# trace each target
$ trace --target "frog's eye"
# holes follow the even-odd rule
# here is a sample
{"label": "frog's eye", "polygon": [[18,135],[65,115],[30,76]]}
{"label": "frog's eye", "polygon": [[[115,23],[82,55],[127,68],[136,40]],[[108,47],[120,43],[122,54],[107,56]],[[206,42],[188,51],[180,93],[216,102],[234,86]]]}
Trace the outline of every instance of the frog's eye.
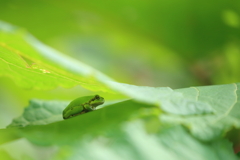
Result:
{"label": "frog's eye", "polygon": [[98,100],[101,98],[99,97],[101,96],[97,95],[94,97]]}

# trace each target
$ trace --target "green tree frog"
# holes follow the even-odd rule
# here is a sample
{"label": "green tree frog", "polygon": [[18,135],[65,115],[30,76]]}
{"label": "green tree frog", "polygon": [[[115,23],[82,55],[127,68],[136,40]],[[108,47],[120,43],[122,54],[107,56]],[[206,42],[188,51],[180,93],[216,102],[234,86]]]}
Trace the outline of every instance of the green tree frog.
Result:
{"label": "green tree frog", "polygon": [[88,96],[80,97],[70,102],[68,106],[64,109],[62,115],[63,113],[63,119],[67,119],[81,114],[86,113],[91,111],[96,110],[96,107],[104,103],[104,98],[99,96],[100,95],[96,95],[94,96]]}

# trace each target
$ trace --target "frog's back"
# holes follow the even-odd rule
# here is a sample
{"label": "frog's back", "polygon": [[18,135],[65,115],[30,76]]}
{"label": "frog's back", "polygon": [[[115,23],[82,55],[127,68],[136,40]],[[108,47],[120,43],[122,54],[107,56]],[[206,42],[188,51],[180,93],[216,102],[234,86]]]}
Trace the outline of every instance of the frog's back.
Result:
{"label": "frog's back", "polygon": [[75,99],[69,103],[69,104],[63,111],[63,113],[67,113],[65,112],[67,111],[71,108],[76,106],[80,106],[80,105],[88,102],[95,96],[83,96],[85,97],[80,97]]}

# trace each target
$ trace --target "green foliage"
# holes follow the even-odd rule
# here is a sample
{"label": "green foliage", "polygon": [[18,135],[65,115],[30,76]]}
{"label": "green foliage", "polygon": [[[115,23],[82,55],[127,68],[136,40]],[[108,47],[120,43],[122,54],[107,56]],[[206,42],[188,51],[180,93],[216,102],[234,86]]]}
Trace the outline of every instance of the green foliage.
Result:
{"label": "green foliage", "polygon": [[17,84],[22,87],[29,89],[50,89],[58,87],[56,86],[68,87],[72,87],[78,84],[89,89],[94,90],[99,90],[108,91],[104,85],[101,81],[102,80],[106,81],[111,79],[92,68],[63,55],[52,49],[44,45],[31,36],[26,34],[26,33],[3,22],[0,22],[0,34],[1,38],[0,49],[1,53],[0,57],[2,62],[0,68],[1,66],[1,75],[9,77]]}
{"label": "green foliage", "polygon": [[[61,35],[59,45],[75,42],[66,52],[79,45],[78,40],[82,46],[77,54],[89,55],[89,49],[99,45],[94,56],[89,56],[93,65],[89,66],[80,61],[63,54],[44,44],[31,35],[24,29],[15,27],[8,23],[0,20],[0,76],[10,78],[19,88],[45,91],[59,87],[70,88],[78,85],[92,91],[96,92],[107,100],[105,104],[94,111],[65,120],[62,117],[62,111],[71,101],[31,99],[21,115],[13,120],[6,128],[0,130],[0,159],[13,159],[15,151],[7,151],[6,143],[17,143],[17,139],[25,139],[35,147],[49,149],[46,147],[56,147],[48,159],[85,159],[89,160],[106,159],[153,160],[157,159],[178,160],[194,159],[201,160],[237,160],[237,148],[240,143],[239,139],[240,121],[240,95],[238,79],[238,67],[239,61],[236,57],[239,53],[239,19],[237,6],[238,2],[218,1],[209,2],[204,0],[196,3],[189,0],[180,3],[176,0],[166,1],[145,1],[137,2],[133,0],[111,1],[105,1],[104,5],[96,1],[90,2],[82,0],[65,3],[61,1],[51,1],[47,2],[40,0],[33,2],[28,0],[24,2],[33,8],[16,7],[18,2],[14,0],[10,3],[6,1],[0,1],[0,8],[3,14],[0,18],[27,28],[44,42],[54,46],[54,39]],[[149,76],[156,80],[148,82],[153,83],[163,80],[162,85],[167,82],[180,86],[195,84],[214,84],[214,82],[237,82],[231,84],[173,89],[169,87],[152,87],[132,85],[117,82],[99,71],[103,69],[108,73],[114,73],[117,77],[121,77],[130,70],[130,75],[136,72],[136,77],[132,78],[132,82]],[[188,66],[196,77],[189,76],[186,70]],[[133,58],[127,63],[123,63],[126,55]],[[47,27],[46,32],[39,26],[39,21]],[[17,15],[13,12],[24,10],[24,14]],[[57,28],[52,22],[58,16],[62,17],[56,20]],[[151,67],[143,65],[140,62],[151,63]],[[77,19],[71,20],[73,10]],[[179,75],[185,77],[177,84]],[[228,80],[226,74],[230,69],[231,75]],[[105,70],[98,63],[107,64]],[[110,101],[112,94],[115,94],[115,101]],[[78,27],[79,14],[82,18]],[[31,22],[25,16],[34,18]],[[81,38],[74,39],[75,33]],[[160,68],[162,75],[157,76]],[[29,14],[39,12],[43,14]],[[56,48],[63,49],[56,44]],[[113,57],[109,56],[113,50]],[[224,66],[228,66],[223,69],[218,69]],[[65,30],[70,31],[69,36]],[[25,156],[31,159],[30,155]]]}
{"label": "green foliage", "polygon": [[0,157],[1,159],[10,160],[14,160],[6,151],[2,150],[0,150]]}
{"label": "green foliage", "polygon": [[[225,140],[221,140],[208,144],[200,142],[189,135],[185,129],[179,126],[169,127],[161,129],[161,131],[155,134],[147,134],[144,128],[139,121],[122,126],[122,130],[115,131],[118,133],[109,134],[105,137],[99,137],[93,140],[89,139],[75,146],[73,150],[67,150],[66,148],[65,152],[69,151],[68,152],[66,157],[72,159],[76,159],[85,158],[90,160],[99,159],[137,159],[141,160],[152,159],[164,159],[173,160],[180,159],[215,160],[220,160],[229,159],[238,160],[232,153],[231,149],[231,145]],[[58,153],[61,155],[64,153]],[[59,156],[55,159],[57,159],[61,156]]]}
{"label": "green foliage", "polygon": [[12,120],[14,121],[7,127],[24,127],[28,125],[39,125],[48,124],[57,121],[62,120],[62,112],[68,104],[70,102],[51,101],[46,101],[34,99],[35,100],[31,100],[29,106],[26,108],[25,109],[22,115],[16,119]]}
{"label": "green foliage", "polygon": [[[210,159],[226,159],[227,156],[230,159],[237,159],[233,154],[230,143],[221,138],[205,143],[198,140],[190,135],[183,127],[177,126],[167,126],[162,123],[155,123],[151,126],[152,123],[160,120],[154,117],[160,113],[153,110],[157,107],[131,101],[127,101],[110,105],[96,111],[81,115],[74,118],[63,121],[62,118],[58,118],[58,122],[53,123],[46,125],[46,121],[42,119],[36,122],[35,123],[37,117],[33,114],[39,113],[39,116],[49,115],[49,112],[39,112],[40,109],[48,110],[50,109],[60,116],[59,106],[64,106],[56,102],[45,102],[43,106],[43,102],[44,101],[34,101],[35,104],[26,109],[23,115],[33,117],[28,124],[32,126],[25,127],[20,130],[21,135],[37,145],[60,145],[64,148],[58,152],[58,157],[63,158],[62,154],[66,154],[69,159],[77,159],[81,157],[88,159],[95,159],[99,157],[119,159],[121,157],[128,159],[156,159],[160,157],[163,159],[190,159],[194,157],[199,157],[196,159]],[[130,122],[126,122],[130,115],[135,115]],[[65,149],[65,145],[73,145],[70,149]],[[13,123],[25,123],[18,119]],[[156,126],[161,128],[156,130],[157,131],[152,132]],[[36,107],[34,107],[37,103],[42,104]],[[151,132],[146,132],[149,127]],[[140,117],[141,121],[137,121]],[[175,154],[172,154],[173,149]],[[95,150],[91,151],[93,147]]]}
{"label": "green foliage", "polygon": [[225,135],[227,131],[234,127],[238,128],[240,127],[239,114],[240,105],[239,100],[240,95],[239,88],[239,84],[231,84],[227,85],[212,86],[202,87],[195,87],[187,89],[179,89],[178,91],[184,93],[185,97],[196,100],[202,102],[210,104],[215,113],[202,116],[194,116],[182,117],[178,115],[167,115],[162,117],[162,121],[169,121],[172,125],[172,123],[183,124],[187,126],[190,130],[194,136],[205,141],[218,138],[219,137]]}

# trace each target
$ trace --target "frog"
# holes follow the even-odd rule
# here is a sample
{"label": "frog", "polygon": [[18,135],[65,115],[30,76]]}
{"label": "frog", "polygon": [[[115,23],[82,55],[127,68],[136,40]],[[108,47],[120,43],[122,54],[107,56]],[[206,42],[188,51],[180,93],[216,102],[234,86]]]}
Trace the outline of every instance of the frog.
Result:
{"label": "frog", "polygon": [[105,102],[104,98],[98,95],[94,95],[92,96],[85,96],[77,98],[70,102],[67,107],[63,110],[62,115],[63,115],[63,119],[68,119],[82,114],[96,110],[96,106],[97,107]]}

